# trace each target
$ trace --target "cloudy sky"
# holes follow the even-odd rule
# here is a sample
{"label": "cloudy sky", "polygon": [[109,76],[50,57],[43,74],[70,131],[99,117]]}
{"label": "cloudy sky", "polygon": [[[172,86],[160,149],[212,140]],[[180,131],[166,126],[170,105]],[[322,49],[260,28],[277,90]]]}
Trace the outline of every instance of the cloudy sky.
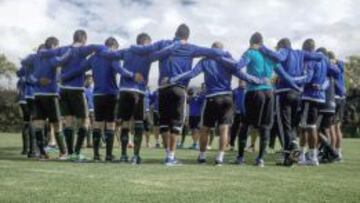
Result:
{"label": "cloudy sky", "polygon": [[[75,29],[80,28],[87,30],[90,43],[102,43],[107,36],[114,36],[121,42],[121,46],[125,47],[133,43],[137,33],[146,31],[156,40],[172,38],[177,25],[183,22],[189,24],[192,30],[191,42],[208,47],[214,40],[223,41],[226,47],[237,59],[248,46],[248,38],[253,32],[258,31],[262,32],[265,38],[265,43],[272,47],[282,37],[288,37],[292,40],[294,47],[300,47],[303,40],[310,37],[314,38],[319,46],[324,46],[336,52],[339,57],[343,58],[352,54],[360,54],[360,1],[355,0],[227,0],[75,0],[0,0],[0,53],[4,53],[9,59],[18,64],[19,59],[31,52],[48,36],[53,35],[59,38],[62,45],[71,44],[72,34]],[[151,78],[157,79],[157,65],[152,70]]]}

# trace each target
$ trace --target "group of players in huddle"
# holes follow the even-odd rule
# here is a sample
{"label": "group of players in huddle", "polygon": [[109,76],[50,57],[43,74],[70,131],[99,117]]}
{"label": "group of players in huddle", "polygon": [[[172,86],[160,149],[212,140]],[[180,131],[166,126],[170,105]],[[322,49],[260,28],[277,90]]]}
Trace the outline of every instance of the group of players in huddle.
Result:
{"label": "group of players in huddle", "polygon": [[[189,43],[190,29],[186,24],[181,24],[176,30],[174,39],[153,42],[147,33],[142,33],[137,36],[135,45],[120,50],[116,39],[112,37],[106,39],[104,45],[86,44],[87,34],[83,29],[74,32],[72,45],[59,47],[59,40],[54,37],[47,38],[44,44],[40,45],[36,53],[31,54],[21,61],[22,66],[17,73],[19,79],[20,101],[24,114],[23,136],[28,143],[23,151],[30,157],[49,159],[44,136],[45,121],[51,123],[59,150],[59,159],[79,161],[84,160],[81,150],[89,131],[89,120],[88,101],[93,102],[95,120],[91,129],[94,161],[101,161],[100,148],[102,137],[105,143],[105,161],[114,161],[113,149],[115,133],[119,132],[121,147],[120,162],[129,162],[127,151],[130,132],[133,136],[134,152],[130,163],[141,164],[140,152],[143,136],[147,128],[147,112],[152,104],[154,113],[153,118],[156,127],[155,136],[161,135],[165,154],[164,164],[169,166],[182,164],[175,156],[178,135],[182,134],[185,121],[187,103],[189,103],[189,124],[195,143],[199,142],[199,154],[196,161],[200,164],[206,163],[206,153],[209,141],[209,135],[216,127],[219,135],[219,148],[215,160],[215,165],[222,165],[228,142],[233,149],[235,140],[238,136],[238,154],[233,164],[241,165],[245,163],[244,154],[250,127],[256,129],[260,138],[259,145],[259,153],[255,161],[255,166],[264,167],[264,157],[271,134],[279,136],[283,149],[283,156],[279,164],[290,167],[295,163],[317,166],[319,161],[330,162],[341,160],[341,125],[345,100],[344,63],[336,59],[334,53],[328,51],[324,48],[316,48],[314,39],[305,40],[301,50],[292,48],[289,38],[280,39],[274,51],[265,46],[262,35],[256,31],[250,38],[249,47],[239,60],[234,60],[229,52],[225,51],[222,42],[214,42],[210,48],[201,47]],[[153,61],[159,61],[158,89],[151,94],[148,88],[149,72]],[[189,81],[201,73],[204,75],[204,88],[198,92],[188,89]],[[85,73],[91,69],[94,84],[90,97],[86,100]],[[239,78],[239,88],[231,89],[232,76]],[[202,57],[198,63],[193,67],[193,58]],[[117,85],[117,74],[121,76]]]}

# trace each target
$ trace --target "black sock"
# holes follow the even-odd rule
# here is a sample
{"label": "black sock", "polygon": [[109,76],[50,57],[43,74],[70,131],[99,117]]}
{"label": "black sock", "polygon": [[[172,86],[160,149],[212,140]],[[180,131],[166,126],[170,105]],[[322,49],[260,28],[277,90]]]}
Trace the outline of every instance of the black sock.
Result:
{"label": "black sock", "polygon": [[65,127],[63,131],[64,133],[67,149],[67,151],[69,155],[73,154],[73,147],[74,143],[73,145],[74,139],[74,129],[69,127],[66,128]]}
{"label": "black sock", "polygon": [[41,155],[45,155],[46,154],[45,150],[44,141],[43,129],[39,128],[36,128],[35,131],[36,142],[38,147],[41,154]]}
{"label": "black sock", "polygon": [[127,147],[129,140],[129,129],[123,128],[121,130],[121,138],[120,136],[121,142],[121,155],[126,156],[127,154]]}
{"label": "black sock", "polygon": [[28,154],[30,155],[35,153],[35,145],[36,141],[34,129],[32,125],[33,124],[29,124],[28,132],[29,134],[29,150]]}
{"label": "black sock", "polygon": [[139,156],[142,142],[144,128],[143,123],[136,123],[135,125],[134,132],[135,130],[134,135],[134,154],[135,156]]}
{"label": "black sock", "polygon": [[65,154],[66,153],[66,149],[64,141],[64,137],[62,132],[56,132],[55,134],[55,138],[61,154]]}
{"label": "black sock", "polygon": [[268,144],[269,134],[270,136],[270,130],[265,128],[260,128],[260,143],[259,154],[257,158],[259,159],[263,159],[263,155],[264,156],[266,152],[266,148]]}
{"label": "black sock", "polygon": [[78,134],[75,146],[75,152],[76,154],[80,154],[80,151],[81,149],[86,136],[87,130],[86,128],[81,127],[80,129],[79,127]]}
{"label": "black sock", "polygon": [[244,155],[244,151],[246,146],[248,134],[248,125],[243,124],[240,129],[238,141],[238,155],[239,157],[243,157]]}
{"label": "black sock", "polygon": [[114,130],[105,130],[105,134],[106,146],[106,156],[108,157],[112,157],[113,144],[114,140]]}
{"label": "black sock", "polygon": [[94,157],[99,157],[100,155],[99,151],[102,133],[101,129],[93,129],[93,143]]}
{"label": "black sock", "polygon": [[22,138],[23,146],[22,153],[26,154],[28,152],[29,144],[29,125],[30,124],[26,123],[23,125],[22,132]]}

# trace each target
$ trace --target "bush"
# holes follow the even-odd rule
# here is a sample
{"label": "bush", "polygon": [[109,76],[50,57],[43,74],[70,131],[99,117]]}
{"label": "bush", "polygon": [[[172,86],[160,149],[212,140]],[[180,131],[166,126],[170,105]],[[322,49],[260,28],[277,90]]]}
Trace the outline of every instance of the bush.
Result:
{"label": "bush", "polygon": [[17,92],[14,90],[0,90],[0,110],[1,108],[0,115],[0,132],[20,132],[21,130],[22,121],[22,117],[19,105],[16,101],[17,97]]}

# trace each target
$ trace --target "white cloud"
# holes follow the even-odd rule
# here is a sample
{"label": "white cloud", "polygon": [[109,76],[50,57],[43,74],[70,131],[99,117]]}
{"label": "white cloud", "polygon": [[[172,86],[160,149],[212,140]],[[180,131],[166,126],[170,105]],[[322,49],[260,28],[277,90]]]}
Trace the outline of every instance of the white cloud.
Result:
{"label": "white cloud", "polygon": [[[145,31],[151,34],[154,40],[166,38],[172,38],[174,31],[179,23],[185,22],[189,24],[192,30],[191,41],[197,44],[208,46],[216,40],[222,41],[235,57],[239,57],[248,45],[248,38],[253,32],[258,31],[262,32],[269,46],[274,46],[281,37],[289,37],[293,42],[293,46],[300,47],[303,40],[309,37],[315,38],[318,45],[324,46],[335,51],[341,57],[360,53],[360,15],[357,10],[360,6],[360,2],[356,0],[320,0],[316,1],[308,0],[255,0],[251,1],[243,0],[169,0],[165,1],[161,0],[0,0],[0,52],[4,52],[13,62],[18,62],[18,58],[23,57],[30,52],[49,35],[54,35],[60,38],[62,44],[67,44],[71,42],[73,31],[80,27],[88,31],[90,42],[101,43],[110,35],[114,36],[121,42],[122,46],[127,46],[135,41],[136,34]],[[152,82],[157,80],[157,67],[151,73]],[[198,77],[197,82],[203,79]]]}

